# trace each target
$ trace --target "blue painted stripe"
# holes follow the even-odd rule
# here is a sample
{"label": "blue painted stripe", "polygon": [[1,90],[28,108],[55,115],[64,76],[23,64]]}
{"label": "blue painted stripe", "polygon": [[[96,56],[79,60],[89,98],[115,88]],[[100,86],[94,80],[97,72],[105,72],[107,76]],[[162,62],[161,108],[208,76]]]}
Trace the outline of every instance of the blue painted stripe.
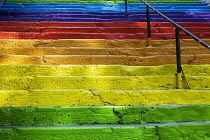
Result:
{"label": "blue painted stripe", "polygon": [[[77,11],[94,12],[124,12],[124,9],[113,9],[115,10],[109,9],[102,9],[104,10],[98,9],[89,9],[73,8],[42,8],[44,9],[38,8],[26,8],[28,9],[20,8],[0,8],[0,11]],[[210,12],[210,9],[165,9],[158,8],[156,9],[160,11],[177,12]],[[129,12],[134,12],[145,11],[145,9],[128,9]]]}
{"label": "blue painted stripe", "polygon": [[[15,5],[86,5],[88,4],[82,3],[18,3],[8,2],[4,2],[4,5],[12,5],[10,4]],[[209,4],[207,3],[150,3],[150,5],[161,5],[159,6],[164,5],[162,6],[167,5],[181,5],[186,6],[184,5],[200,6],[206,6]],[[97,5],[95,6],[100,5],[124,5],[122,4],[115,4],[103,3],[105,4],[101,3],[92,3],[87,5],[93,5],[91,6]],[[142,3],[128,3],[128,5],[145,5]]]}

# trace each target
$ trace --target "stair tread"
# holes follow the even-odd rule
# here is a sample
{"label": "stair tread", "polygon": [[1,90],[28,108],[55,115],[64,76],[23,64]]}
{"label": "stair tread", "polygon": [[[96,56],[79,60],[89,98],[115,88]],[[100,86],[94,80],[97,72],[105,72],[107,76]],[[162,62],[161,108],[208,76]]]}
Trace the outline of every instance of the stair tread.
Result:
{"label": "stair tread", "polygon": [[[103,126],[99,125],[88,126],[60,127],[34,127],[24,128],[18,127],[14,129],[13,128],[5,129],[0,129],[3,139],[28,139],[32,140],[39,139],[43,140],[58,139],[81,139],[81,138],[85,140],[110,139],[120,140],[121,139],[175,139],[179,138],[181,139],[185,138],[188,139],[189,137],[193,139],[200,138],[202,139],[207,138],[208,140],[208,136],[209,131],[207,131],[210,127],[209,122],[204,122],[196,123],[186,122],[188,123],[172,124],[167,124],[150,126],[144,125],[146,126],[130,125],[107,125]],[[182,134],[192,134],[191,136]]]}
{"label": "stair tread", "polygon": [[148,106],[171,105],[204,105],[204,109],[206,104],[210,104],[210,96],[209,94],[210,90],[202,90],[201,88],[197,89],[189,90],[185,89],[181,90],[173,89],[173,91],[170,87],[170,90],[157,89],[151,90],[144,89],[142,90],[129,90],[83,90],[85,89],[77,90],[62,90],[64,89],[54,90],[51,89],[47,90],[46,89],[40,90],[35,89],[23,90],[0,90],[1,99],[0,106],[3,107],[26,107],[49,106],[68,106],[72,107],[81,106]]}

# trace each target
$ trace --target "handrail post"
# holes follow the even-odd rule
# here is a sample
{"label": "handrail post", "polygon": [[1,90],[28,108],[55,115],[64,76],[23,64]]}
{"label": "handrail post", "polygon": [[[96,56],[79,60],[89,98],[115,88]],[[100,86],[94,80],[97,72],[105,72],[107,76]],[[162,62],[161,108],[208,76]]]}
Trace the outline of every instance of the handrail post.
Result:
{"label": "handrail post", "polygon": [[176,32],[175,30],[176,34],[176,54],[177,68],[176,79],[177,85],[177,89],[181,89],[182,87],[182,74],[181,59],[180,44],[180,38],[179,29],[180,28],[176,27]]}
{"label": "handrail post", "polygon": [[151,46],[151,31],[150,22],[150,18],[149,7],[147,4],[146,8],[147,20],[147,25],[148,39],[148,46]]}
{"label": "handrail post", "polygon": [[127,18],[127,6],[128,8],[127,0],[125,0],[125,15]]}

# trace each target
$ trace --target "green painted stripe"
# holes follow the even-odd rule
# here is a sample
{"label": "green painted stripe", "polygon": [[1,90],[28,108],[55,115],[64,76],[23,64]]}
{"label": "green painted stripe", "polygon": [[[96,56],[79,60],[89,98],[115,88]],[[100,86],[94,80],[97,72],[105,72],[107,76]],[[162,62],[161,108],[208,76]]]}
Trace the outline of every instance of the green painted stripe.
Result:
{"label": "green painted stripe", "polygon": [[188,122],[199,121],[210,121],[210,105],[193,105],[191,106],[157,106],[159,107],[154,106],[142,107],[130,106],[115,107],[111,106],[109,107],[105,106],[99,107],[88,106],[84,107],[50,107],[22,108],[24,107],[16,108],[0,108],[0,126],[12,126],[43,125],[55,125],[90,124],[147,124],[154,123],[158,124],[163,123]]}
{"label": "green painted stripe", "polygon": [[20,140],[24,139],[29,140],[54,140],[67,139],[76,140],[80,139],[85,140],[96,140],[100,139],[105,140],[111,139],[112,140],[142,139],[149,140],[155,140],[162,139],[160,140],[191,139],[189,140],[196,139],[206,140],[210,139],[210,124],[197,124],[195,125],[182,125],[160,126],[147,126],[143,127],[133,126],[126,126],[116,127],[112,126],[84,127],[46,127],[42,128],[38,127],[26,128],[1,129],[0,130],[0,135],[2,140],[12,140],[16,139]]}

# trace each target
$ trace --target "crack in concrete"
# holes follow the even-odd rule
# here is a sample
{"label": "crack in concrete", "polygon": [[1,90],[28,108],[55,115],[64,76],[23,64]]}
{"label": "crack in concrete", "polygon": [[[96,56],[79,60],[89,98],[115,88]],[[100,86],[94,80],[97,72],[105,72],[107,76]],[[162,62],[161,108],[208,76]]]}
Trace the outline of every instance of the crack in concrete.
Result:
{"label": "crack in concrete", "polygon": [[192,60],[189,60],[187,61],[189,65],[193,63],[193,61],[197,59],[197,56],[194,54],[193,53],[194,58],[193,56]]}
{"label": "crack in concrete", "polygon": [[103,102],[105,106],[106,105],[110,105],[111,107],[112,103],[102,100],[104,99],[99,95],[101,94],[96,95],[98,94],[95,94],[93,90],[89,90],[93,96],[95,96],[99,98],[99,100]]}

